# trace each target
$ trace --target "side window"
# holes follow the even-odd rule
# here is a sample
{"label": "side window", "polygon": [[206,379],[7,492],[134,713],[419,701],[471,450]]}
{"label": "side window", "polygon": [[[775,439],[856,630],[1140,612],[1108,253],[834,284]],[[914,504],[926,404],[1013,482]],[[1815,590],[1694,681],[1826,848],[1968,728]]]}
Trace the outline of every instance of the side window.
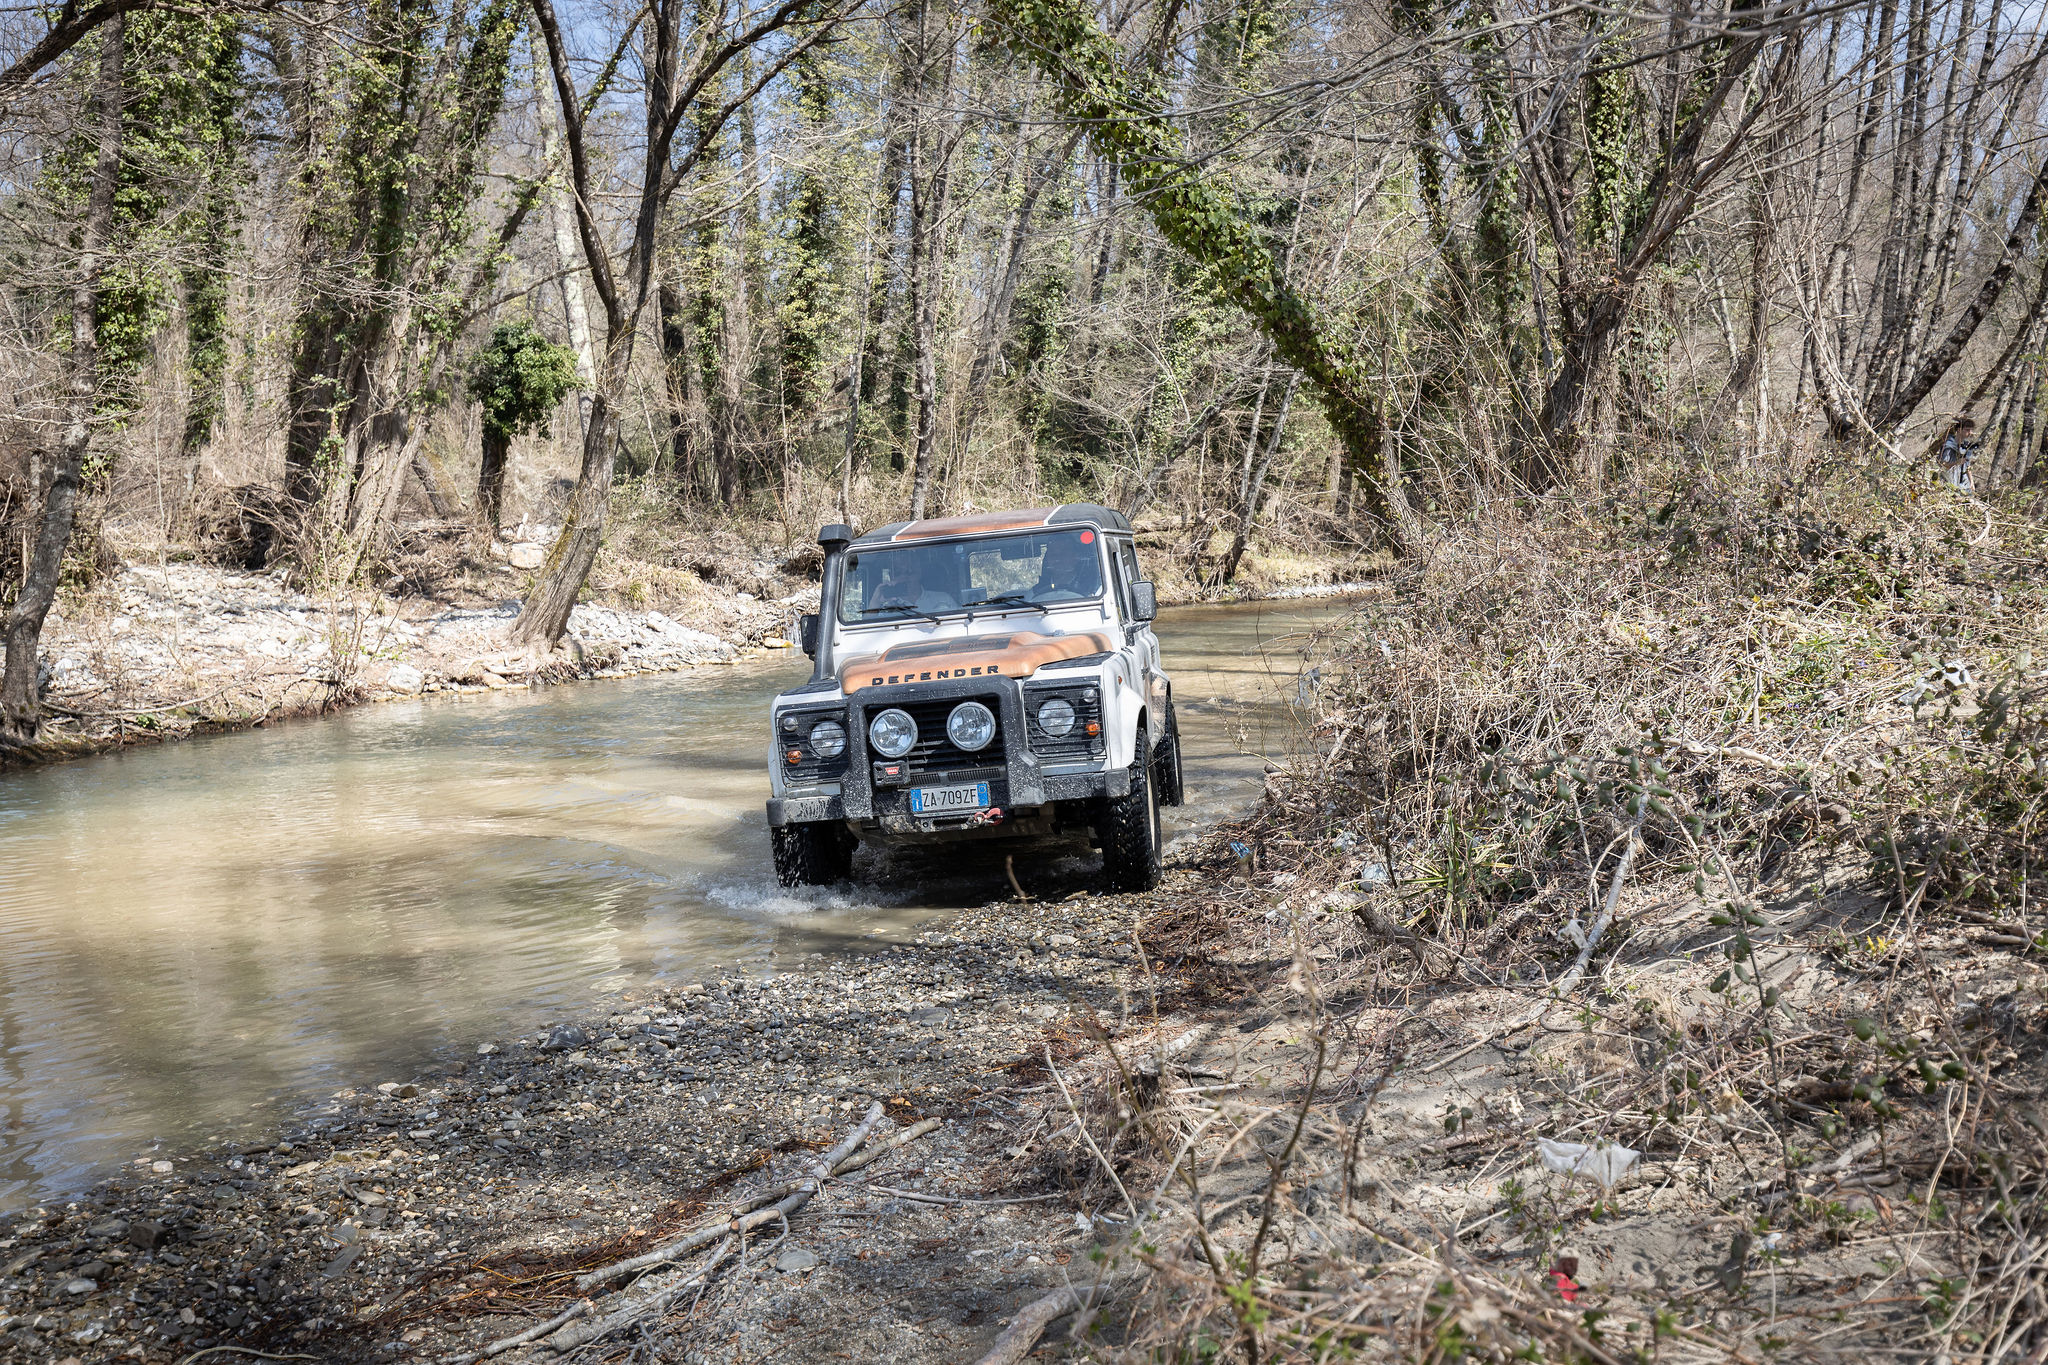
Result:
{"label": "side window", "polygon": [[1123,539],[1117,543],[1117,557],[1120,569],[1119,576],[1123,584],[1123,597],[1126,619],[1132,619],[1134,615],[1134,584],[1143,578],[1135,553],[1134,542]]}

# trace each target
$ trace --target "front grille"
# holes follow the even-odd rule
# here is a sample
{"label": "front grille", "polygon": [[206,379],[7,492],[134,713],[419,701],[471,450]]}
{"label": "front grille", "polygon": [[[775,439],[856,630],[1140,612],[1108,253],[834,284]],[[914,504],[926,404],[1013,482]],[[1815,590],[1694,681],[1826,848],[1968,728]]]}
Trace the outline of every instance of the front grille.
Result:
{"label": "front grille", "polygon": [[[918,741],[903,759],[907,773],[974,766],[1002,765],[1005,761],[1005,737],[999,698],[991,695],[908,702],[897,707],[911,715],[917,725]],[[970,752],[959,748],[946,734],[946,722],[954,709],[968,700],[981,702],[996,718],[996,733],[989,743],[980,750]],[[881,708],[876,708],[863,717],[864,724]]]}
{"label": "front grille", "polygon": [[[795,712],[797,727],[793,733],[782,731],[779,724],[789,713],[779,718],[776,732],[778,760],[782,765],[785,783],[798,786],[812,786],[842,779],[848,767],[848,749],[831,758],[820,757],[811,747],[809,737],[811,729],[819,722],[828,719],[838,721],[844,728],[846,721],[844,712],[838,710],[820,711]],[[787,753],[794,748],[802,754],[798,763],[787,763]]]}
{"label": "front grille", "polygon": [[[1025,692],[1025,708],[1031,747],[1046,762],[1067,762],[1084,760],[1099,755],[1103,738],[1099,730],[1101,714],[1099,689],[1091,686],[1070,688],[1030,688]],[[1068,701],[1075,709],[1075,725],[1065,736],[1053,737],[1039,726],[1037,717],[1039,709],[1045,702],[1056,697]],[[1088,728],[1092,724],[1098,727],[1096,733],[1090,734]]]}

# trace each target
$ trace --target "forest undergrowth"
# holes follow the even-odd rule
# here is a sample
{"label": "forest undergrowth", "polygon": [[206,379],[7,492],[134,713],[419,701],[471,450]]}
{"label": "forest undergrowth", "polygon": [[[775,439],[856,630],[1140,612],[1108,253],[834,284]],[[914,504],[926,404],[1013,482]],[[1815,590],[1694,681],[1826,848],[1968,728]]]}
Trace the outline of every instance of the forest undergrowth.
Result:
{"label": "forest undergrowth", "polygon": [[1109,1025],[1074,1071],[1073,1157],[1128,1228],[1101,1256],[1117,1301],[1095,1349],[1129,1359],[1761,1360],[1888,1356],[1955,1361],[2040,1361],[2048,1347],[2048,1112],[2042,1103],[2048,933],[2031,895],[2048,758],[2048,585],[2042,521],[2021,504],[1972,502],[1888,471],[1847,471],[1815,491],[1679,472],[1585,507],[1448,529],[1313,651],[1298,755],[1270,775],[1263,804],[1195,850],[1201,885],[1140,928],[1147,961],[1182,972],[1131,1011],[1158,1017],[1149,1042]]}

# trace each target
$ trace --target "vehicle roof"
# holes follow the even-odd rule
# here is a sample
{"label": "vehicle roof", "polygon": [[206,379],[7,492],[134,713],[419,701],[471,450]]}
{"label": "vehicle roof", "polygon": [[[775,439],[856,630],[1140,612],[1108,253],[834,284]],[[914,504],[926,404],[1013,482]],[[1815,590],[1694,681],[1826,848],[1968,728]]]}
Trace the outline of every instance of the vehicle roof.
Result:
{"label": "vehicle roof", "polygon": [[856,539],[854,545],[868,545],[1070,525],[1093,526],[1104,530],[1130,532],[1130,525],[1123,515],[1108,507],[1091,503],[1074,503],[1051,507],[980,513],[962,516],[894,522],[871,530]]}

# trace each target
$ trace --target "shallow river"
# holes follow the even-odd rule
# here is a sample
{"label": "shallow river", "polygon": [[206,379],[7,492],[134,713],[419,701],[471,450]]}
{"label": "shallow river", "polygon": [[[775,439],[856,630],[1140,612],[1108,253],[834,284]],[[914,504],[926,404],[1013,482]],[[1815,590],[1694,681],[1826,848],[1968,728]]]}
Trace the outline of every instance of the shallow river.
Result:
{"label": "shallow river", "polygon": [[[858,863],[852,885],[794,896],[774,885],[763,817],[766,701],[809,667],[792,653],[680,675],[374,706],[327,718],[0,777],[0,1213],[77,1188],[116,1164],[156,1149],[264,1131],[333,1087],[401,1077],[430,1058],[530,1028],[546,1014],[650,978],[703,979],[740,965],[756,973],[821,953],[858,952],[953,907],[1008,894],[1000,857],[946,872]],[[1346,609],[1323,602],[1171,610],[1160,624],[1183,732],[1190,804],[1169,815],[1169,837],[1255,798],[1264,756],[1285,753],[1305,634]],[[1026,889],[1083,880],[1087,869],[1019,861]]]}

